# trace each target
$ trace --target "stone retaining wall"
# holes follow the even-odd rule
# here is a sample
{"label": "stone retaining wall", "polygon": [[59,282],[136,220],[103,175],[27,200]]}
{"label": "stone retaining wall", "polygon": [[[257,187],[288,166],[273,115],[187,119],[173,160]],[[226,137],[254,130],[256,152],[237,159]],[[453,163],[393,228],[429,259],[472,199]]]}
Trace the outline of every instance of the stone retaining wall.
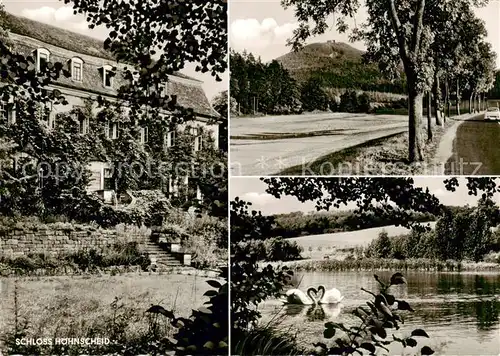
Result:
{"label": "stone retaining wall", "polygon": [[0,226],[0,256],[11,256],[15,257],[32,253],[43,253],[51,255],[56,255],[60,253],[68,253],[86,249],[94,249],[101,251],[113,245],[117,239],[126,239],[126,241],[136,241],[141,245],[147,242],[149,235],[137,229],[133,229],[129,231],[123,229],[119,230],[105,230],[96,228],[92,226],[67,224],[68,223],[42,224],[28,224],[24,226],[21,222],[12,227]]}

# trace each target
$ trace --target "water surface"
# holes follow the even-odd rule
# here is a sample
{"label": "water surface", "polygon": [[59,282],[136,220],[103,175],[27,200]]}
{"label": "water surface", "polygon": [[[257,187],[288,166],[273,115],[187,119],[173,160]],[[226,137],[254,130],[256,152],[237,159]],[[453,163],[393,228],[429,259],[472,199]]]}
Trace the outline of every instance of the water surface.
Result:
{"label": "water surface", "polygon": [[[406,300],[415,309],[414,313],[402,312],[405,322],[400,330],[394,330],[388,335],[407,336],[414,328],[423,328],[431,336],[428,340],[419,338],[419,346],[428,345],[441,355],[500,355],[500,273],[469,273],[409,272],[405,274],[409,284],[391,287],[391,291],[397,298]],[[295,331],[300,341],[306,346],[319,341],[329,343],[323,337],[324,323],[328,321],[342,322],[349,326],[359,324],[359,320],[350,313],[357,307],[363,305],[372,297],[360,288],[377,291],[378,285],[371,272],[317,272],[303,274],[299,288],[304,291],[310,286],[326,285],[327,289],[338,288],[345,297],[341,304],[311,307],[292,305],[284,306],[278,300],[269,300],[259,306],[264,316],[263,323],[272,319],[284,330]],[[391,355],[414,354],[415,350],[408,348],[404,351],[401,346],[391,348]],[[388,280],[393,272],[376,272],[383,279]]]}

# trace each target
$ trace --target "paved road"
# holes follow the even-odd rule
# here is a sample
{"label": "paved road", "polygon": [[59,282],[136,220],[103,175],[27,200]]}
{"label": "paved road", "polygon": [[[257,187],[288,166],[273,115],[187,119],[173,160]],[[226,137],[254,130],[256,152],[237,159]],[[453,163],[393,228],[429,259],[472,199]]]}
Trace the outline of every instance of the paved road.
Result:
{"label": "paved road", "polygon": [[446,175],[500,175],[500,122],[488,121],[483,120],[484,114],[480,114],[472,119],[466,121],[458,127],[455,140],[453,144],[453,155],[448,160],[446,164],[445,171]]}
{"label": "paved road", "polygon": [[328,154],[365,143],[365,142],[390,136],[408,131],[407,116],[334,113],[322,114],[249,118],[239,118],[231,120],[231,175],[236,176],[258,176],[274,174],[287,168],[299,165],[304,165]]}

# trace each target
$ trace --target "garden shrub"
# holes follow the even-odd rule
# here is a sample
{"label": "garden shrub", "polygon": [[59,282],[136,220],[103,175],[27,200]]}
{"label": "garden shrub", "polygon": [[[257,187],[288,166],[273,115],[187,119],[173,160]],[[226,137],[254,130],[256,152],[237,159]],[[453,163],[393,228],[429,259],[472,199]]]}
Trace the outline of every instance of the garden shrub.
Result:
{"label": "garden shrub", "polygon": [[365,113],[369,113],[371,109],[371,101],[369,95],[366,93],[364,92],[359,96],[358,101],[358,107],[357,111],[360,112]]}
{"label": "garden shrub", "polygon": [[267,257],[266,261],[285,261],[296,260],[301,258],[301,253],[303,252],[303,248],[296,243],[298,242],[285,240],[279,237],[267,240],[265,245],[267,251],[266,253]]}
{"label": "garden shrub", "polygon": [[343,112],[353,113],[358,112],[359,108],[358,97],[357,92],[354,90],[346,90],[341,96],[340,111]]}

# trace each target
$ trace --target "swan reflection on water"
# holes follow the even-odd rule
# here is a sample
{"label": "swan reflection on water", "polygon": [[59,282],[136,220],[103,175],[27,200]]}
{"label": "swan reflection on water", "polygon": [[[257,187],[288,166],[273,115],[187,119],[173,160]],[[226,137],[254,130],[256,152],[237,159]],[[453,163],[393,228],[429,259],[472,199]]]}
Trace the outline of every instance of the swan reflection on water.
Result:
{"label": "swan reflection on water", "polygon": [[308,305],[292,304],[288,304],[284,306],[284,312],[286,316],[298,318],[310,321],[319,321],[336,319],[340,314],[343,306],[340,302],[336,304],[326,304]]}

